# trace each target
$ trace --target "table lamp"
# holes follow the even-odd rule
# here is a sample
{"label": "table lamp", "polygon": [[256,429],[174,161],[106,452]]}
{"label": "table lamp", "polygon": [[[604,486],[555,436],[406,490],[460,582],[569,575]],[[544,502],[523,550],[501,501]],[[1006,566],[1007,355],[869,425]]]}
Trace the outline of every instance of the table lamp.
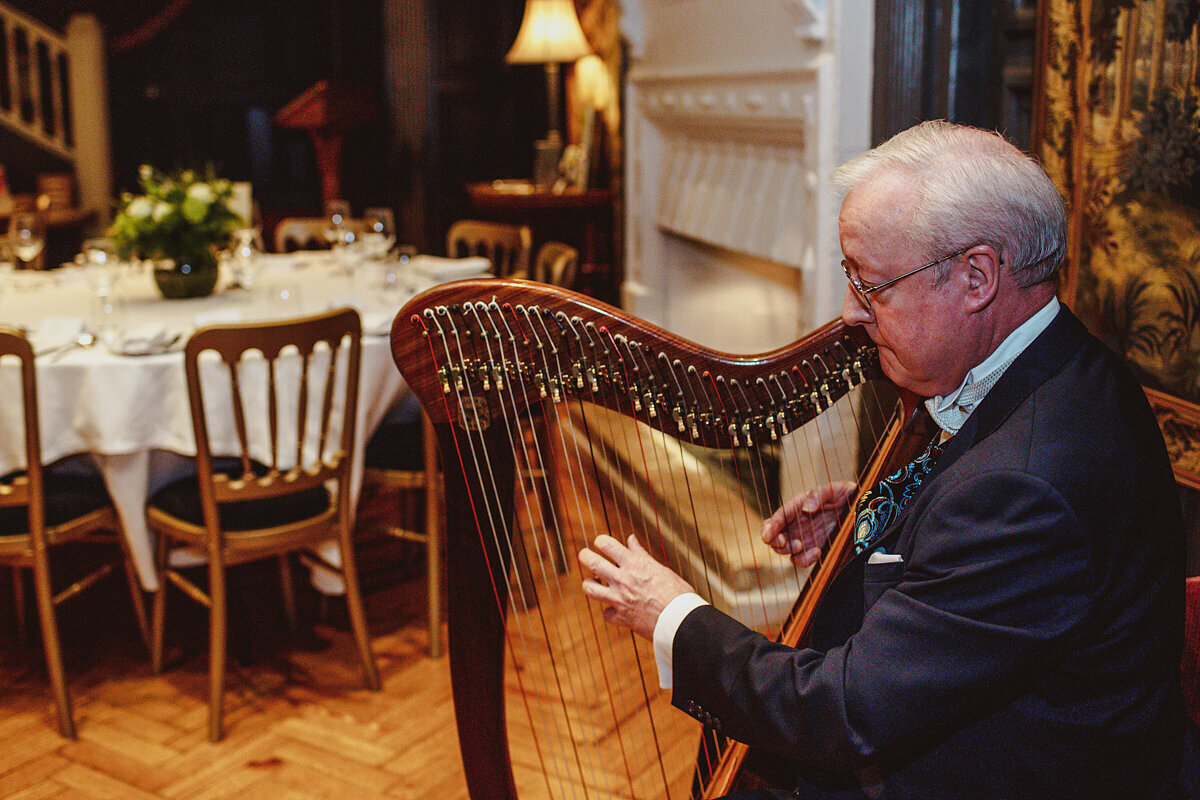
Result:
{"label": "table lamp", "polygon": [[573,0],[527,0],[521,25],[516,38],[505,59],[509,63],[544,63],[547,85],[549,124],[547,137],[535,144],[534,182],[540,186],[553,183],[562,149],[562,137],[559,131],[559,62],[572,62],[592,52],[578,21]]}

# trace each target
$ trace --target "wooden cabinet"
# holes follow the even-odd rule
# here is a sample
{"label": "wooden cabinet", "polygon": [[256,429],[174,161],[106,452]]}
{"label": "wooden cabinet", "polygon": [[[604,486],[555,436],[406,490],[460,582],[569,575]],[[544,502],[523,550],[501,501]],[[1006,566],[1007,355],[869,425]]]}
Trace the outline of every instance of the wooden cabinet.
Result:
{"label": "wooden cabinet", "polygon": [[534,252],[546,241],[559,241],[576,247],[580,253],[580,268],[576,289],[613,305],[618,303],[621,278],[614,239],[614,205],[612,192],[607,189],[555,192],[538,189],[526,181],[495,181],[490,183],[472,183],[467,188],[473,214],[476,218],[529,225],[533,233]]}

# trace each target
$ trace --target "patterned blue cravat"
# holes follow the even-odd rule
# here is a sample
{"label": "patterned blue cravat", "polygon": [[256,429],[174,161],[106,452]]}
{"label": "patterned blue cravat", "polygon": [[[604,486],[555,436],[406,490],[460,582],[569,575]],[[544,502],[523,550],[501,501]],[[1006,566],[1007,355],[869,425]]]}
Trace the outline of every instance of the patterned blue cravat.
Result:
{"label": "patterned blue cravat", "polygon": [[855,532],[855,553],[860,554],[871,548],[875,542],[900,511],[914,497],[923,481],[932,470],[943,449],[938,437],[934,437],[925,451],[912,462],[880,481],[874,490],[863,495],[856,507]]}

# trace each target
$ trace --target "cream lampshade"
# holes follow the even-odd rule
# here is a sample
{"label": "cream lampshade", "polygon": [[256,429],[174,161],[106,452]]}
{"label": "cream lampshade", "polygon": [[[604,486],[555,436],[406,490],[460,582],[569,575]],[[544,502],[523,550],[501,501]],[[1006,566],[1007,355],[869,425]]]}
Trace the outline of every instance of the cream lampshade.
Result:
{"label": "cream lampshade", "polygon": [[541,63],[545,65],[547,87],[549,124],[547,139],[538,146],[540,160],[551,155],[556,163],[556,153],[561,151],[562,139],[559,129],[559,62],[572,62],[592,52],[578,21],[573,0],[526,0],[523,19],[516,38],[505,59],[509,63]]}

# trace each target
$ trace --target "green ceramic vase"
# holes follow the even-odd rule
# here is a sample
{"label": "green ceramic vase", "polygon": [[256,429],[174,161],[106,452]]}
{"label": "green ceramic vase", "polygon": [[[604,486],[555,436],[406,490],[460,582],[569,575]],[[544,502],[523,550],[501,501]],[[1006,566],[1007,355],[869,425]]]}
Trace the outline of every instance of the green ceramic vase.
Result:
{"label": "green ceramic vase", "polygon": [[181,299],[207,296],[213,294],[218,278],[218,262],[215,250],[210,247],[195,253],[179,256],[173,259],[155,260],[153,268],[154,280],[161,295],[167,299]]}

